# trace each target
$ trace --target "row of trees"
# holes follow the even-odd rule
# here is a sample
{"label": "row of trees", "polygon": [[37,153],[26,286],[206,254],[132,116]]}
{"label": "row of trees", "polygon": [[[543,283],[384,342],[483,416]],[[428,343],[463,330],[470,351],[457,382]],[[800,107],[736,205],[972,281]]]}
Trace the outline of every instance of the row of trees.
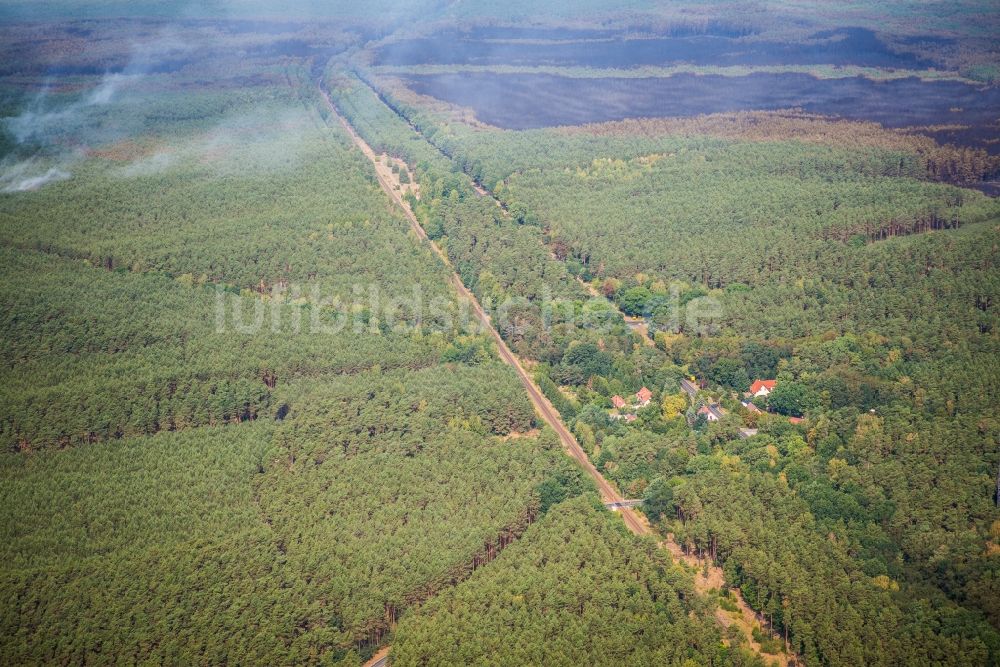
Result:
{"label": "row of trees", "polygon": [[[526,213],[500,209],[492,199],[476,193],[466,177],[456,172],[456,164],[432,145],[388,105],[396,101],[381,97],[363,80],[352,74],[333,69],[328,75],[331,93],[338,107],[370,144],[399,158],[416,160],[415,172],[420,185],[420,199],[411,196],[410,203],[430,236],[442,246],[462,279],[482,303],[494,306],[508,304],[494,322],[510,346],[522,357],[544,362],[542,369],[555,383],[583,387],[603,382],[605,399],[616,392],[636,392],[658,365],[643,358],[649,351],[636,351],[637,339],[606,300],[592,297],[576,279],[559,256],[551,252],[539,227],[525,222]],[[663,364],[663,354],[652,352]],[[413,124],[423,130],[418,118]],[[618,381],[614,388],[606,383]]]}
{"label": "row of trees", "polygon": [[934,180],[957,184],[973,183],[994,178],[1000,173],[1000,160],[982,149],[940,144],[928,136],[903,130],[891,130],[873,122],[838,120],[801,112],[779,111],[742,111],[687,118],[653,118],[633,119],[561,129],[562,133],[613,137],[619,140],[638,137],[661,138],[668,136],[709,136],[756,142],[792,141],[838,147],[848,146],[869,151],[891,151],[899,154],[895,176],[927,177]]}

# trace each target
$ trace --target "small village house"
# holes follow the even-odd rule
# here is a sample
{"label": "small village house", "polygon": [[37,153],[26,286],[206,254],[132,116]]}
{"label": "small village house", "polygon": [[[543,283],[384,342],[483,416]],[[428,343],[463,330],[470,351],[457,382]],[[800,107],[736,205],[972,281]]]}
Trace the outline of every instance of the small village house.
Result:
{"label": "small village house", "polygon": [[638,408],[646,407],[650,402],[652,398],[652,393],[647,387],[643,386],[636,394],[636,404]]}
{"label": "small village house", "polygon": [[719,421],[719,416],[716,411],[709,406],[706,405],[699,408],[697,412],[698,415],[704,415],[707,421],[711,422],[715,422]]}
{"label": "small village house", "polygon": [[776,386],[776,380],[755,380],[751,386],[749,391],[750,395],[754,397],[767,396],[773,391]]}

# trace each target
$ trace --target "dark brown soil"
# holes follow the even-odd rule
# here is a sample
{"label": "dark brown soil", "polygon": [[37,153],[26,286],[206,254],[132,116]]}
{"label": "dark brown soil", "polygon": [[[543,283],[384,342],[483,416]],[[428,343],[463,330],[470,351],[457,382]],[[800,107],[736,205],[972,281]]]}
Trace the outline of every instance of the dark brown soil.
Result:
{"label": "dark brown soil", "polygon": [[408,40],[387,44],[378,51],[375,63],[381,65],[446,64],[484,65],[521,65],[580,66],[602,68],[628,68],[646,65],[689,64],[719,66],[742,65],[849,65],[904,69],[920,69],[936,65],[932,60],[891,49],[869,30],[854,27],[814,34],[810,39],[796,42],[754,41],[717,32],[713,34],[684,34],[636,39],[602,33],[582,37],[579,32],[545,31],[538,36],[549,41],[543,43],[518,41],[524,37],[521,32],[467,33],[448,32],[429,38]]}
{"label": "dark brown soil", "polygon": [[985,148],[993,154],[1000,153],[997,122],[1000,117],[1000,88],[981,89],[958,81],[926,81],[910,78],[878,82],[860,77],[821,79],[798,73],[773,74],[759,73],[741,77],[678,75],[662,78],[574,78],[545,75],[463,73],[436,75],[414,75],[405,78],[408,85],[417,92],[473,109],[481,121],[507,129],[524,129],[590,123],[641,117],[683,117],[722,112],[800,108],[805,111],[850,119],[874,121],[889,127],[965,126],[969,129],[939,132],[939,139]]}

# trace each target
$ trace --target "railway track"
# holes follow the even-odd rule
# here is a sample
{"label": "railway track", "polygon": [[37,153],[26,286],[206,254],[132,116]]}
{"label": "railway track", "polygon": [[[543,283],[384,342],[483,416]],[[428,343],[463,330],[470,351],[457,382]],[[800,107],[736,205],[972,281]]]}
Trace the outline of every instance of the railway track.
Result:
{"label": "railway track", "polygon": [[[429,238],[406,201],[381,172],[376,168],[376,174],[383,189],[403,212],[414,232],[423,243],[427,244],[451,272],[449,280],[460,297],[468,301],[476,318],[483,330],[493,338],[502,360],[513,368],[526,391],[539,416],[555,431],[565,451],[580,464],[596,484],[604,503],[623,503],[625,499],[600,473],[591,462],[574,437],[563,423],[557,411],[544,396],[524,367],[509,348],[476,298],[464,284],[443,251]],[[375,164],[378,156],[341,114],[326,91],[320,88],[320,92],[328,107],[361,151]],[[651,534],[650,528],[635,513],[631,508],[623,507],[620,512],[628,528],[636,534]]]}
{"label": "railway track", "polygon": [[[428,245],[450,271],[449,281],[460,297],[468,301],[482,329],[493,338],[501,358],[514,369],[537,413],[556,433],[565,452],[577,462],[595,482],[605,506],[616,506],[615,513],[621,516],[627,528],[635,535],[654,535],[651,527],[603,475],[598,471],[572,434],[562,421],[560,416],[504,341],[475,296],[464,284],[445,253],[429,238],[410,207],[391,181],[378,169],[378,156],[339,111],[327,92],[320,84],[319,91],[329,110],[337,119],[354,143],[373,164],[380,186],[403,213],[420,242]],[[701,571],[696,577],[696,587],[704,594],[709,582],[723,582],[721,567],[685,552],[669,533],[659,545],[671,552],[675,559]],[[766,661],[776,664],[786,664],[790,661],[797,662],[793,656],[771,656],[763,653],[751,634],[752,620],[755,615],[736,589],[741,615],[737,622],[741,627],[751,648]],[[382,649],[364,667],[383,667],[387,660],[387,649]],[[491,193],[473,182],[473,186],[481,196],[493,197]],[[727,625],[735,620],[719,618],[720,624]]]}

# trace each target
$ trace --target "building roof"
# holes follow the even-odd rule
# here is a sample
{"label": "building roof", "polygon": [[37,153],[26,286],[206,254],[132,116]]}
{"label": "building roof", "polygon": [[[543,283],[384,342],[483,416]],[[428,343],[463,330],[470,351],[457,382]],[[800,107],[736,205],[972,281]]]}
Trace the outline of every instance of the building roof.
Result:
{"label": "building roof", "polygon": [[610,399],[614,407],[619,409],[625,407],[626,401],[619,395],[615,395]]}
{"label": "building roof", "polygon": [[721,420],[725,414],[725,411],[717,404],[713,404],[709,405],[703,405],[697,410],[697,414],[703,414],[710,418],[714,418],[716,420]]}
{"label": "building roof", "polygon": [[637,417],[635,414],[626,414],[624,418],[626,422],[630,423],[636,421]]}
{"label": "building roof", "polygon": [[643,403],[648,402],[652,397],[652,392],[644,386],[635,394],[638,400]]}
{"label": "building roof", "polygon": [[789,418],[788,416],[788,421],[792,424],[798,424],[805,420],[804,419],[800,417],[798,417],[790,416]]}
{"label": "building roof", "polygon": [[726,412],[720,405],[716,404],[712,404],[708,406],[708,408],[711,414],[715,416],[716,418],[721,420],[726,413]]}
{"label": "building roof", "polygon": [[761,390],[761,389],[765,388],[769,391],[773,390],[776,386],[776,380],[757,380],[750,386],[750,393],[755,394]]}
{"label": "building roof", "polygon": [[750,401],[747,401],[742,403],[742,404],[749,412],[754,413],[763,413],[755,404]]}

